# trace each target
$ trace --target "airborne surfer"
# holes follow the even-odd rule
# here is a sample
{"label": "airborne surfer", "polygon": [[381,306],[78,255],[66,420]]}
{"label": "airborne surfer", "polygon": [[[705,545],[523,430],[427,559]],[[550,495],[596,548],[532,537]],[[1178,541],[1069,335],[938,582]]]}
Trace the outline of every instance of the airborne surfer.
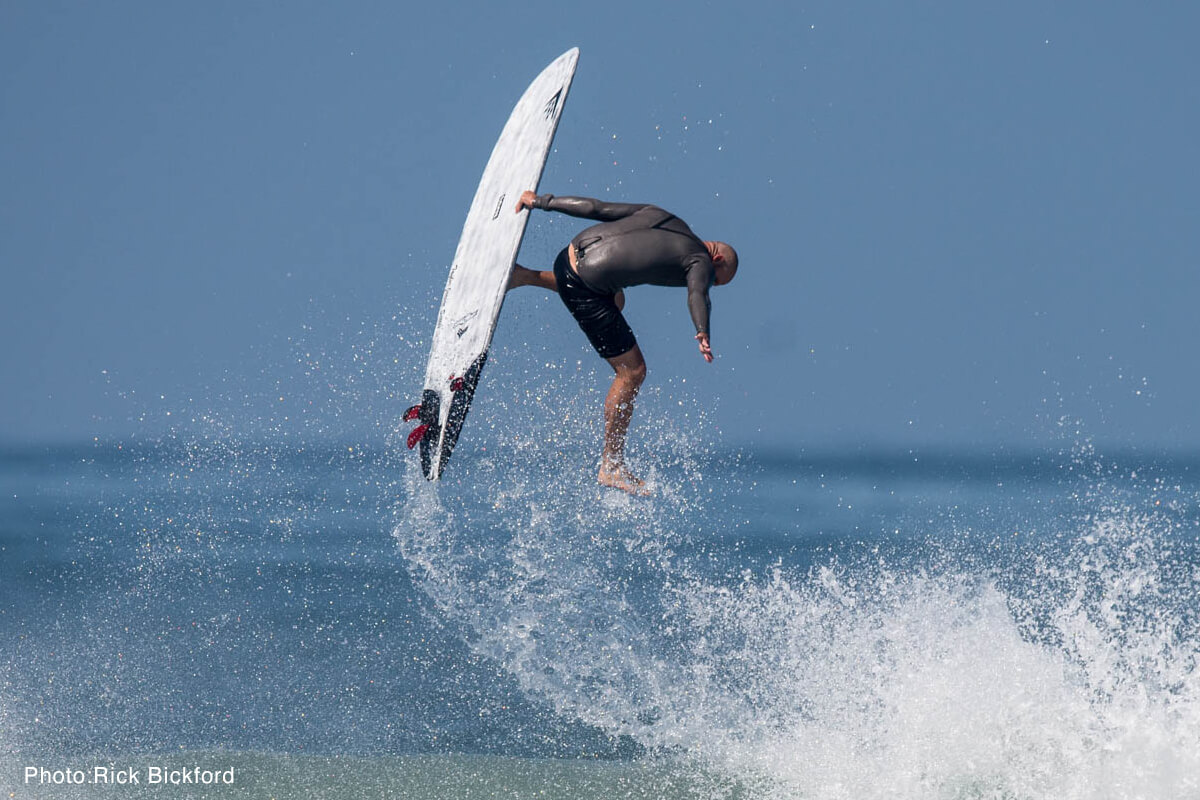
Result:
{"label": "airborne surfer", "polygon": [[620,312],[624,306],[624,287],[646,284],[687,288],[687,301],[701,354],[708,363],[713,361],[709,332],[709,286],[729,284],[738,269],[738,257],[733,247],[723,242],[700,240],[682,219],[654,205],[607,202],[583,197],[561,197],[524,191],[515,211],[535,208],[598,221],[575,236],[558,255],[551,270],[537,271],[515,265],[507,288],[534,285],[557,292],[599,355],[613,367],[615,375],[604,404],[605,436],[598,479],[601,484],[636,494],[646,494],[644,482],[633,475],[624,462],[624,447],[635,398],[646,375],[646,362],[630,327]]}

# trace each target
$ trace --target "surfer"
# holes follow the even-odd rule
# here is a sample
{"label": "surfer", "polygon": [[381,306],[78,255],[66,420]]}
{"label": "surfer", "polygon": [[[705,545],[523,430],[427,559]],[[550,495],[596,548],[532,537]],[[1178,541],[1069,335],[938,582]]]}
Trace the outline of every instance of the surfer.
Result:
{"label": "surfer", "polygon": [[736,273],[739,258],[731,246],[723,242],[700,240],[682,219],[654,205],[609,202],[583,197],[561,197],[524,191],[515,210],[535,209],[553,211],[600,222],[578,233],[558,255],[552,270],[538,271],[515,265],[507,289],[531,284],[557,292],[599,355],[613,367],[615,375],[604,404],[605,431],[604,446],[598,479],[601,484],[637,494],[646,494],[644,482],[633,475],[624,462],[624,447],[635,398],[646,376],[646,364],[633,332],[621,313],[624,306],[624,288],[642,284],[687,287],[687,300],[701,356],[708,362],[713,361],[709,329],[710,304],[708,287],[729,283]]}

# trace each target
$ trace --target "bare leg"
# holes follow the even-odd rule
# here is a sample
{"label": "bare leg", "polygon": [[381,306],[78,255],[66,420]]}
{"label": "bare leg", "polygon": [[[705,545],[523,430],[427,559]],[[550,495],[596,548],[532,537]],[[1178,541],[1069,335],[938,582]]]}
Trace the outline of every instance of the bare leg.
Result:
{"label": "bare leg", "polygon": [[553,271],[542,271],[530,270],[515,263],[506,290],[528,285],[538,286],[553,291],[557,291],[556,279]]}
{"label": "bare leg", "polygon": [[605,400],[605,440],[598,480],[603,485],[621,489],[632,494],[647,494],[644,483],[630,472],[624,461],[624,445],[633,410],[633,402],[646,375],[646,365],[639,347],[635,345],[633,349],[619,356],[607,359],[616,373]]}
{"label": "bare leg", "polygon": [[[539,271],[527,269],[519,264],[515,264],[507,286],[506,291],[522,286],[533,285],[553,291],[557,291],[557,282],[553,271]],[[618,290],[613,297],[618,310],[623,310],[625,303],[625,296],[623,290]]]}
{"label": "bare leg", "polygon": [[[603,485],[621,489],[633,494],[647,494],[643,481],[633,476],[624,463],[624,445],[633,410],[632,405],[646,374],[646,365],[639,346],[635,345],[630,351],[607,360],[614,369],[615,375],[605,400],[605,440],[598,480]],[[506,291],[522,286],[536,286],[557,292],[557,282],[553,271],[536,271],[514,264]],[[613,299],[619,311],[625,307],[625,292],[618,290]]]}

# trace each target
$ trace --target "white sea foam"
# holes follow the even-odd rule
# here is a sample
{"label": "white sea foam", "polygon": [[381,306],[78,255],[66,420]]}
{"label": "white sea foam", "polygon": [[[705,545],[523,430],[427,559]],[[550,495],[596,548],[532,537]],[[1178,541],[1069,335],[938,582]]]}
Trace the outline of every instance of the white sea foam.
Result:
{"label": "white sea foam", "polygon": [[[470,493],[428,486],[413,469],[396,533],[401,552],[441,615],[461,626],[474,649],[501,664],[529,695],[610,734],[629,736],[650,750],[729,775],[757,797],[851,798],[1008,797],[1017,798],[1200,797],[1200,682],[1197,677],[1196,577],[1180,567],[1170,548],[1172,521],[1091,498],[1094,514],[1065,518],[1042,552],[1014,565],[952,555],[918,567],[878,557],[848,564],[829,557],[809,570],[784,564],[729,574],[713,566],[712,549],[693,545],[721,533],[705,529],[707,490],[700,462],[671,452],[674,435],[658,433],[657,497],[646,501],[602,491],[591,480],[586,432],[559,435],[551,455],[524,441],[522,469],[505,469],[503,456],[474,471]],[[470,507],[453,498],[483,494],[486,501]]]}

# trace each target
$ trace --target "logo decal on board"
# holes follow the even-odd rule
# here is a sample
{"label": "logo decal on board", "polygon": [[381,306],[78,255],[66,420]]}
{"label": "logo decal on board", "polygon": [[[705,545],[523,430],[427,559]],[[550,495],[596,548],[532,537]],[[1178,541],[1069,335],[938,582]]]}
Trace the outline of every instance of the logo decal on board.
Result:
{"label": "logo decal on board", "polygon": [[547,119],[552,119],[557,111],[559,102],[562,94],[562,87],[546,102],[544,109],[544,117]]}
{"label": "logo decal on board", "polygon": [[496,205],[492,219],[493,220],[497,219],[500,214],[506,197],[506,193],[503,193],[499,198]]}
{"label": "logo decal on board", "polygon": [[451,327],[455,329],[456,335],[459,339],[466,333],[470,326],[471,321],[478,315],[479,310],[477,309],[456,320],[452,323]]}

